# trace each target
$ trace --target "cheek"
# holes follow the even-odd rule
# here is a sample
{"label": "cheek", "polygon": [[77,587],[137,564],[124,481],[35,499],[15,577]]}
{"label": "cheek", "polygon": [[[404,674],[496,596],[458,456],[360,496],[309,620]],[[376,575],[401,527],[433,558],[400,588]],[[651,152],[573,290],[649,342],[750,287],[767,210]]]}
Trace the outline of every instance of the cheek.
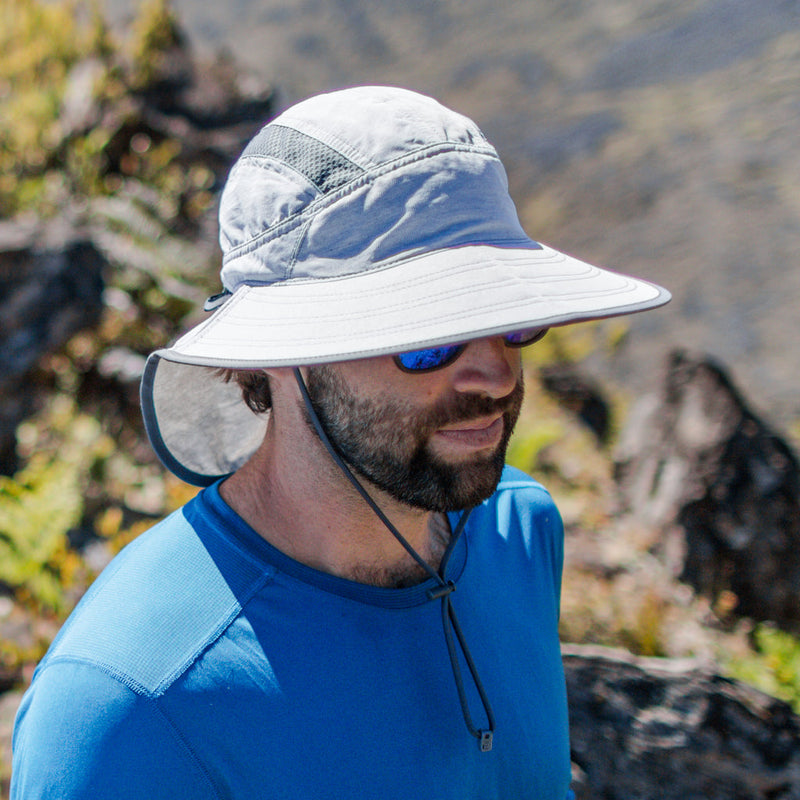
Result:
{"label": "cheek", "polygon": [[402,407],[415,408],[424,408],[436,402],[447,392],[448,387],[446,370],[416,375],[399,370],[391,356],[380,356],[372,358],[343,362],[338,365],[340,373],[350,388],[362,398],[381,403],[392,402]]}
{"label": "cheek", "polygon": [[379,356],[369,358],[338,362],[333,366],[340,377],[346,384],[350,390],[357,394],[367,396],[376,394],[380,388],[388,385],[399,371],[390,356]]}

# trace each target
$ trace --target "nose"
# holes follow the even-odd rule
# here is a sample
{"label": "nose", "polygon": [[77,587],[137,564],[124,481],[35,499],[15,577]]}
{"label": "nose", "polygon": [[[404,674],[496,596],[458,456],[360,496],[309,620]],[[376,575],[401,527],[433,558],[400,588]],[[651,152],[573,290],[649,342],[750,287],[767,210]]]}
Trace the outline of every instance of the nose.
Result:
{"label": "nose", "polygon": [[453,386],[458,392],[483,394],[496,399],[504,397],[512,392],[519,378],[521,370],[521,358],[519,349],[507,347],[501,336],[484,338],[470,342],[460,357],[453,365]]}

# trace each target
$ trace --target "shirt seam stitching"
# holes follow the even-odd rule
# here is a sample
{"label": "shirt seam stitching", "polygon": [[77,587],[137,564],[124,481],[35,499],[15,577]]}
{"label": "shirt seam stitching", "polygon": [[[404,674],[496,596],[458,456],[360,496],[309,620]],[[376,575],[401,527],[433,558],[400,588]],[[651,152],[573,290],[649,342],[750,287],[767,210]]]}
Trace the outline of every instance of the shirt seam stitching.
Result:
{"label": "shirt seam stitching", "polygon": [[107,664],[100,661],[78,656],[59,655],[48,660],[44,666],[45,670],[53,665],[63,663],[81,664],[92,667],[124,687],[144,701],[166,725],[170,733],[197,768],[214,795],[221,800],[223,796],[205,765],[161,707],[158,701],[160,696],[154,694],[136,681]]}

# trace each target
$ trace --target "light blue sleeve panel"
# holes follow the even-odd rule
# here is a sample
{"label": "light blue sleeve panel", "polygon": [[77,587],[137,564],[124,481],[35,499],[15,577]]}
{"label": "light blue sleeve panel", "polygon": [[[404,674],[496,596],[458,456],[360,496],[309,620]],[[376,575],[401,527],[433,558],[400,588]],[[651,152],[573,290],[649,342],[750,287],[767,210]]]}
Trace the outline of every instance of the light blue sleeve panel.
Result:
{"label": "light blue sleeve panel", "polygon": [[66,661],[50,663],[37,680],[37,691],[26,696],[20,709],[14,741],[14,753],[25,753],[25,759],[14,759],[11,800],[175,800],[203,800],[220,797],[190,750],[158,709],[157,700],[138,694],[94,666]]}
{"label": "light blue sleeve panel", "polygon": [[131,543],[95,582],[61,630],[39,667],[19,709],[15,726],[11,794],[16,800],[134,798],[214,798],[218,796],[195,756],[160,710],[164,691],[224,629],[241,608],[231,586],[246,596],[265,578],[246,561],[227,581],[221,576],[210,550],[200,541],[182,513],[176,513]]}

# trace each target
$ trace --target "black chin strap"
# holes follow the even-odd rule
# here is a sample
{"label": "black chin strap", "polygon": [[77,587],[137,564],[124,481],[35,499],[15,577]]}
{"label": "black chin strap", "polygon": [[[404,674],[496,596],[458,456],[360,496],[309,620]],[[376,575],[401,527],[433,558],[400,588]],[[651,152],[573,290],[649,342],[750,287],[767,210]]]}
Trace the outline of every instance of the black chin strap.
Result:
{"label": "black chin strap", "polygon": [[[356,478],[349,467],[341,457],[330,440],[313,406],[305,382],[299,369],[295,367],[294,372],[297,383],[310,418],[319,437],[334,461],[368,505],[408,553],[438,585],[427,592],[431,600],[441,599],[442,623],[450,661],[466,727],[478,741],[482,752],[487,752],[492,749],[495,720],[492,709],[466,642],[450,598],[457,585],[444,577],[449,559],[470,515],[471,508],[463,512],[447,546],[438,571],[434,570],[417,552],[390,521]],[[473,724],[456,647],[456,641],[462,653],[484,709],[488,725],[487,729],[479,729]]]}

